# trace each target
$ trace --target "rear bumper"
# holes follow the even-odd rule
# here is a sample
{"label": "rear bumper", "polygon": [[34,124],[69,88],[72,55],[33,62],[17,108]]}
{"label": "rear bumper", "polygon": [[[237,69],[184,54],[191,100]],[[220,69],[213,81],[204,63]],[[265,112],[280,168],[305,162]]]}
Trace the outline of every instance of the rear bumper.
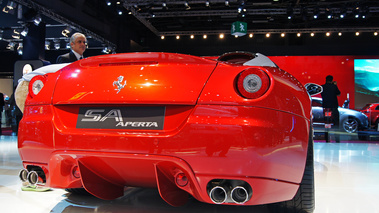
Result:
{"label": "rear bumper", "polygon": [[[83,186],[93,194],[104,199],[113,199],[123,194],[124,186],[157,187],[163,199],[172,204],[166,191],[176,191],[177,196],[182,196],[180,192],[185,191],[201,201],[213,204],[208,195],[210,181],[217,179],[242,180],[249,184],[254,194],[245,205],[252,205],[277,202],[291,199],[296,192],[304,171],[310,129],[309,120],[293,114],[269,109],[238,106],[214,106],[210,105],[196,106],[176,130],[151,132],[145,131],[95,130],[75,129],[62,123],[53,106],[45,105],[42,106],[30,106],[25,109],[35,113],[27,116],[21,121],[19,135],[19,151],[25,167],[33,165],[40,166],[46,173],[46,186],[60,188],[77,188]],[[189,184],[183,187],[176,184],[175,177],[180,171],[186,174],[189,179]],[[73,172],[77,165],[82,175],[78,178],[74,177]],[[170,190],[161,187],[171,185]],[[75,114],[72,119],[77,119]]]}

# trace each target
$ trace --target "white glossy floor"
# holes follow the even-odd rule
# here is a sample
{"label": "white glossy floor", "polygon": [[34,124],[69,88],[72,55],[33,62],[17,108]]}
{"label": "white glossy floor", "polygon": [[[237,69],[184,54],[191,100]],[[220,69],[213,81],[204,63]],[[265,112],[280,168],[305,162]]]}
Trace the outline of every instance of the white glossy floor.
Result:
{"label": "white glossy floor", "polygon": [[[239,207],[204,204],[191,199],[186,206],[178,208],[171,207],[162,200],[156,190],[134,188],[123,197],[113,201],[103,201],[90,196],[74,196],[62,190],[53,190],[46,192],[31,192],[21,191],[21,184],[18,178],[18,173],[22,166],[17,150],[17,136],[0,136],[0,212],[6,212],[19,213],[23,212],[32,213],[43,213],[52,212],[56,213],[77,212],[93,213],[104,212],[131,212],[135,213],[152,212],[247,212],[265,213],[269,211],[267,206]],[[371,142],[346,143],[342,142],[338,144],[334,143],[315,142],[315,149],[316,213],[370,213],[379,212],[379,143]]]}

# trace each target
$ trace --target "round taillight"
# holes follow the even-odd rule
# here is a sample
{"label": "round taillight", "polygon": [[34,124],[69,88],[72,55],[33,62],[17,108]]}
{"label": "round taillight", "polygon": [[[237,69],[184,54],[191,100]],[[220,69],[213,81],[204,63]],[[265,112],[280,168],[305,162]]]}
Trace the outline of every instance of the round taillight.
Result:
{"label": "round taillight", "polygon": [[270,85],[270,80],[267,74],[262,70],[258,68],[250,68],[245,70],[240,73],[237,79],[237,88],[240,94],[245,98],[251,99],[255,99],[260,97],[266,93]]}
{"label": "round taillight", "polygon": [[46,77],[41,75],[36,75],[38,76],[33,77],[30,82],[29,85],[29,93],[31,97],[34,97],[39,94],[39,93],[42,89],[43,88],[46,81]]}

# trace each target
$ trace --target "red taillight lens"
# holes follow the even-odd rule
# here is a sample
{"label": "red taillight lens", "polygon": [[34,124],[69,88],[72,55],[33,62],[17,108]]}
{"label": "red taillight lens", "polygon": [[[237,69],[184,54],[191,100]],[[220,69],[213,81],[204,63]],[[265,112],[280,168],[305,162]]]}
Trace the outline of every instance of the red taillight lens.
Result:
{"label": "red taillight lens", "polygon": [[240,73],[237,79],[237,88],[240,94],[245,98],[251,99],[255,99],[260,97],[266,93],[269,88],[270,84],[270,79],[266,73],[262,70],[258,68],[250,68],[245,70]]}
{"label": "red taillight lens", "polygon": [[39,93],[42,89],[43,88],[46,81],[46,76],[42,75],[38,75],[34,77],[33,77],[30,82],[29,85],[29,93],[32,98],[39,94]]}

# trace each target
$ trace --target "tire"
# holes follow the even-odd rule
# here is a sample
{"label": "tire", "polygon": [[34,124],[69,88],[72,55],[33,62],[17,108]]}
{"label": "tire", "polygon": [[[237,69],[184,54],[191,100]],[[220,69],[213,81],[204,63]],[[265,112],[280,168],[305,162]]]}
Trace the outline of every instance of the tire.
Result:
{"label": "tire", "polygon": [[83,188],[68,188],[64,190],[66,191],[73,194],[82,195],[92,195]]}
{"label": "tire", "polygon": [[283,202],[272,205],[273,212],[290,213],[312,213],[315,208],[315,199],[314,176],[314,163],[313,146],[313,142],[312,133],[310,133],[307,155],[306,164],[304,174],[298,190],[293,199],[288,201]]}
{"label": "tire", "polygon": [[346,118],[348,119],[344,119],[342,123],[342,128],[345,132],[350,133],[355,133],[357,132],[359,127],[359,123],[357,119],[353,118]]}

